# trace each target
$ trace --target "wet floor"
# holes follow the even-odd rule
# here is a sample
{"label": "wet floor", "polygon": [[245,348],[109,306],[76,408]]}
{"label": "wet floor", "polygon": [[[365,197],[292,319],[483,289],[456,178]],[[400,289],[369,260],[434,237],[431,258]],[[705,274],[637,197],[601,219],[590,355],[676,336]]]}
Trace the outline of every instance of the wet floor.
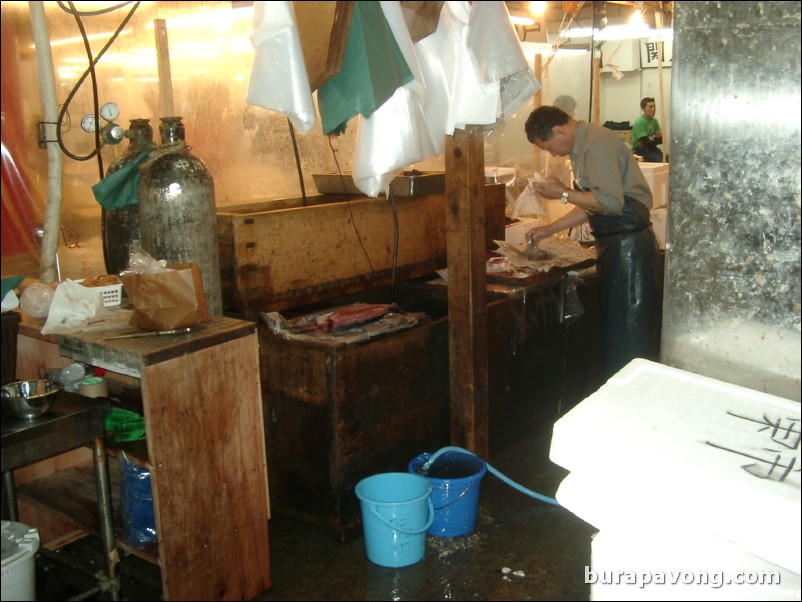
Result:
{"label": "wet floor", "polygon": [[[326,527],[277,513],[270,519],[270,546],[273,587],[255,599],[268,601],[277,600],[589,600],[590,589],[584,582],[584,571],[590,560],[590,539],[595,529],[565,509],[534,499],[489,473],[481,480],[474,532],[460,537],[426,537],[424,557],[413,565],[396,569],[381,567],[367,559],[364,536],[359,533],[343,541]],[[547,459],[553,419],[542,417],[520,439],[502,446],[486,460],[490,467],[524,488],[552,497],[566,472]],[[157,600],[162,598],[158,568],[133,556],[122,559],[122,597],[127,600]],[[41,558],[37,561],[37,597],[41,600],[67,599],[74,596],[83,583],[79,577],[66,577],[67,571]],[[84,558],[93,541],[72,543],[65,551]]]}
{"label": "wet floor", "polygon": [[[451,538],[427,536],[424,559],[414,565],[397,569],[380,567],[367,560],[364,537],[336,544],[329,535],[312,526],[281,520],[271,524],[271,545],[273,590],[257,598],[261,600],[589,600],[589,587],[584,584],[584,567],[590,562],[590,537],[595,530],[563,508],[543,503],[516,490],[492,474],[487,474],[481,481],[476,527],[472,534]],[[538,493],[553,495],[564,472],[543,459],[544,441],[524,441],[511,446],[489,459],[489,464],[514,481]]]}

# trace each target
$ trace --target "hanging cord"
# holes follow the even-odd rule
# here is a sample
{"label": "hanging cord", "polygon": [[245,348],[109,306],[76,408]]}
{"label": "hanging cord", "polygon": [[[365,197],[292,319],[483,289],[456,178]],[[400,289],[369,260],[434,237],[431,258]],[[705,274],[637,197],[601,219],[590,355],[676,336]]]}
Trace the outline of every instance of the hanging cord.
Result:
{"label": "hanging cord", "polygon": [[[560,506],[559,502],[554,498],[548,497],[524,487],[503,474],[486,462],[487,470],[498,478],[515,489],[529,496],[549,504]],[[421,467],[421,471],[427,471],[439,456],[450,451],[454,451],[473,455],[477,455],[465,449],[454,446],[445,446],[430,456],[430,457]]]}
{"label": "hanging cord", "polygon": [[302,205],[307,207],[307,199],[301,164],[294,126],[289,118],[287,120],[292,141],[298,175],[302,198]]}
{"label": "hanging cord", "polygon": [[95,67],[95,63],[93,59],[90,43],[84,27],[80,13],[76,11],[73,1],[68,1],[69,8],[75,20],[81,34],[89,65],[89,70],[91,77],[93,106],[96,123],[94,132],[95,142],[95,154],[97,158],[99,173],[99,179],[103,179],[104,173],[102,155],[99,151],[101,147],[101,129],[99,126],[99,100],[97,79]]}
{"label": "hanging cord", "polygon": [[[104,169],[101,148],[101,132],[99,112],[99,100],[98,87],[95,67],[98,61],[119,35],[135,13],[140,3],[137,1],[97,57],[93,59],[90,43],[81,16],[96,16],[121,8],[131,2],[125,2],[100,11],[84,12],[77,11],[73,2],[68,0],[69,9],[59,0],[58,4],[61,9],[74,16],[83,41],[89,65],[87,70],[72,89],[59,114],[56,130],[57,141],[61,150],[69,157],[75,160],[84,161],[96,156],[97,160],[100,180],[104,178]],[[86,78],[87,74],[91,74],[93,106],[95,121],[95,147],[91,153],[83,157],[78,156],[68,151],[63,143],[61,127],[70,102]],[[101,237],[105,267],[107,274],[111,272],[106,235],[106,209],[101,207]]]}
{"label": "hanging cord", "polygon": [[388,194],[392,210],[394,227],[394,244],[392,260],[391,279],[390,287],[391,289],[391,299],[395,301],[396,272],[398,256],[399,234],[398,221],[398,217],[394,194],[391,186],[389,186],[389,192]]}
{"label": "hanging cord", "polygon": [[[349,198],[349,200],[346,201],[351,219],[352,224],[358,240],[369,265],[370,271],[374,272],[373,266],[356,225]],[[346,189],[344,179],[344,175],[338,162],[335,150],[332,143],[332,137],[330,134],[327,138],[337,169],[338,173],[343,185],[343,192],[345,193]]]}
{"label": "hanging cord", "polygon": [[[96,135],[96,147],[91,153],[83,157],[71,153],[66,147],[63,142],[61,129],[68,111],[69,105],[87,76],[94,73],[94,67],[116,39],[133,16],[141,3],[137,1],[106,44],[94,59],[90,58],[90,65],[76,83],[63,104],[59,113],[56,131],[58,145],[62,152],[73,160],[86,161],[98,155],[100,150],[99,141],[99,131]],[[99,13],[78,13],[70,1],[70,9],[64,8],[63,3],[59,2],[59,6],[68,13],[76,16],[86,46],[88,46],[88,40],[78,15],[82,14],[94,15]],[[96,121],[99,120],[97,90],[96,84],[93,88]],[[117,9],[129,3],[122,3],[112,8]]]}

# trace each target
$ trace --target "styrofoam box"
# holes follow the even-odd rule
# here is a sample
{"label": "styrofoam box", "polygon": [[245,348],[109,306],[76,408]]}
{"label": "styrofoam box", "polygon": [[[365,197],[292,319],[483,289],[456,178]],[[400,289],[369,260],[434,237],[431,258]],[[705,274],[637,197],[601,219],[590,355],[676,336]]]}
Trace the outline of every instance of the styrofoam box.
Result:
{"label": "styrofoam box", "polygon": [[666,246],[666,228],[667,208],[659,208],[657,209],[652,209],[650,213],[651,216],[652,226],[660,249],[665,250]]}
{"label": "styrofoam box", "polygon": [[719,538],[698,535],[692,536],[669,527],[659,526],[655,529],[619,531],[601,531],[592,538],[590,571],[586,570],[585,580],[590,584],[590,599],[594,601],[645,600],[800,600],[800,576],[741,550],[738,546]]}
{"label": "styrofoam box", "polygon": [[659,545],[658,531],[673,531],[722,538],[748,553],[800,575],[802,548],[802,508],[800,502],[800,403],[642,359],[635,359],[555,423],[550,453],[551,460],[570,471],[555,495],[562,506],[602,531],[625,530],[633,525],[653,532],[654,545]]}
{"label": "styrofoam box", "polygon": [[650,187],[653,197],[653,209],[667,206],[668,202],[669,174],[669,163],[661,163],[637,162]]}

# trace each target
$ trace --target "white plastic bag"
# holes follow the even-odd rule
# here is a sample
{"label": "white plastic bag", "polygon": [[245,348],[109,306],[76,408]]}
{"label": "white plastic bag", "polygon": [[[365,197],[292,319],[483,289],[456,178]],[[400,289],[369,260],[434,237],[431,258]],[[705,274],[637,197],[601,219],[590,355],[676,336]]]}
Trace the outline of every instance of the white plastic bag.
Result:
{"label": "white plastic bag", "polygon": [[528,184],[517,198],[514,203],[510,218],[514,220],[521,216],[529,216],[546,215],[546,212],[539,200],[537,195],[532,188],[531,183],[539,177],[542,178],[539,173],[535,172],[534,176],[528,179]]}
{"label": "white plastic bag", "polygon": [[97,287],[85,287],[75,281],[68,279],[58,285],[51,303],[45,324],[41,331],[42,334],[64,334],[80,330],[105,312],[102,291]]}

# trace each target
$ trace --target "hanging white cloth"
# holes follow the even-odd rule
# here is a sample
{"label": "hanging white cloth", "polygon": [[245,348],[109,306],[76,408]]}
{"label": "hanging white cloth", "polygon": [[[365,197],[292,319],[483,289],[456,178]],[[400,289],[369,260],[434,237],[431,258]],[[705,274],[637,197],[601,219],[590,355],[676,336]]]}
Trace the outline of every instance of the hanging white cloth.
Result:
{"label": "hanging white cloth", "polygon": [[317,121],[311,89],[302,51],[293,5],[291,1],[255,1],[253,9],[253,29],[251,40],[255,50],[255,55],[246,102],[287,115],[294,127],[303,133],[309,132]]}
{"label": "hanging white cloth", "polygon": [[427,94],[424,111],[431,136],[439,155],[444,149],[446,135],[453,135],[455,128],[463,128],[467,125],[493,125],[501,116],[511,114],[525,99],[530,99],[540,86],[527,63],[505,5],[500,2],[472,2],[452,0],[444,3],[436,32],[416,43],[415,48],[427,87]]}
{"label": "hanging white cloth", "polygon": [[382,192],[388,197],[391,180],[406,167],[436,153],[427,128],[422,107],[426,94],[426,88],[400,2],[396,1],[381,1],[380,5],[394,37],[414,79],[396,90],[393,95],[368,117],[359,116],[353,174],[354,183],[366,196],[375,197]]}

